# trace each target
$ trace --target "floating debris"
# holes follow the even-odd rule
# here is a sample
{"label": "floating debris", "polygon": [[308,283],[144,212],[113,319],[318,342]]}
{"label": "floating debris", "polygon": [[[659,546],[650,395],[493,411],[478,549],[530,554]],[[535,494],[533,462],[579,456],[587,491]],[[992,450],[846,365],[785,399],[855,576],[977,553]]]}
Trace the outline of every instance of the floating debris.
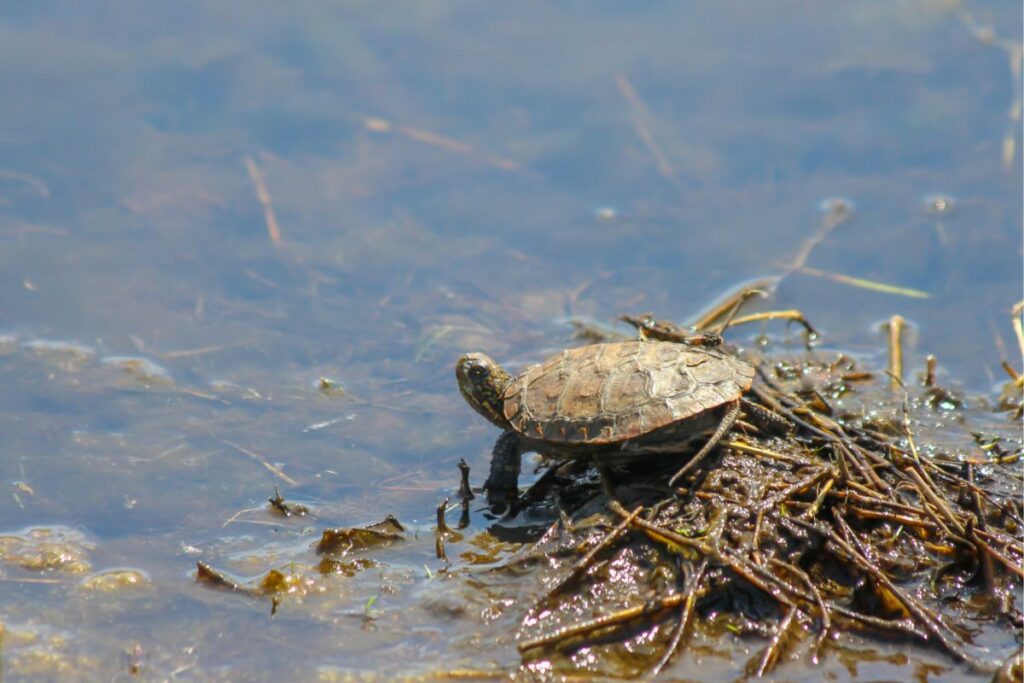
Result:
{"label": "floating debris", "polygon": [[245,583],[199,560],[195,577],[198,583],[212,589],[237,593],[256,598],[270,596],[274,598],[273,609],[277,609],[277,598],[283,595],[304,595],[316,589],[315,581],[296,572],[287,573],[273,569],[254,579]]}
{"label": "floating debris", "polygon": [[325,529],[320,540],[316,546],[317,554],[343,555],[356,551],[379,547],[403,540],[405,529],[394,516],[388,515],[384,520],[364,527]]}
{"label": "floating debris", "polygon": [[341,383],[335,380],[325,377],[320,377],[316,383],[317,388],[324,394],[335,396],[341,396],[345,394],[345,390]]}
{"label": "floating debris", "polygon": [[255,589],[247,587],[235,580],[230,578],[224,573],[214,569],[205,563],[197,560],[196,582],[209,588],[231,592],[236,592],[252,596],[257,596],[262,594]]}
{"label": "floating debris", "polygon": [[361,557],[357,557],[349,559],[338,559],[330,557],[323,557],[317,566],[318,572],[324,575],[339,574],[348,577],[353,577],[362,572],[371,569],[379,567],[380,563],[370,558]]}
{"label": "floating debris", "polygon": [[271,510],[286,517],[297,516],[305,516],[309,514],[309,510],[306,506],[299,504],[288,504],[281,495],[278,487],[275,487],[275,492],[274,496],[268,499]]}

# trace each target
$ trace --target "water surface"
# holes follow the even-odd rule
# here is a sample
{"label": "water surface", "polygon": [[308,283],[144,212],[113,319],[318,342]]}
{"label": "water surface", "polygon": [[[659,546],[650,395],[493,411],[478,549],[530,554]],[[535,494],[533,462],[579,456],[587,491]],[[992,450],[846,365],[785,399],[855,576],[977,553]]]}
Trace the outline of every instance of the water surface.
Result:
{"label": "water surface", "polygon": [[[457,485],[456,461],[465,457],[479,484],[495,433],[461,403],[450,370],[460,352],[480,349],[519,368],[573,342],[573,319],[611,325],[619,314],[644,311],[685,322],[737,285],[787,273],[761,308],[800,308],[822,333],[822,352],[844,351],[877,368],[886,362],[880,322],[897,313],[908,319],[908,376],[921,371],[925,354],[937,355],[941,380],[969,397],[972,424],[1013,434],[1017,428],[987,410],[1005,379],[1001,359],[1021,368],[1009,310],[1021,296],[1021,5],[1011,2],[681,3],[484,5],[455,1],[413,5],[185,2],[141,5],[55,1],[0,9],[0,300],[0,472],[9,492],[0,506],[0,529],[34,548],[58,547],[70,554],[44,572],[9,557],[2,566],[3,670],[13,679],[126,679],[137,662],[143,679],[250,680],[330,677],[339,672],[425,674],[456,669],[515,671],[516,600],[499,609],[436,559],[432,531],[434,509]],[[375,554],[376,567],[317,580],[307,596],[284,599],[271,619],[269,603],[203,589],[193,582],[197,559],[245,578],[318,563],[310,547],[324,527],[376,522],[387,513],[408,524],[410,539]],[[874,663],[849,664],[839,647],[827,670],[835,680],[956,679],[966,674],[937,651],[879,652]],[[280,520],[264,509],[275,488],[316,510],[316,519]],[[736,332],[742,344],[766,332],[770,350],[800,348],[800,332],[775,324]],[[839,204],[851,210],[792,273],[793,260]],[[708,675],[739,675],[748,643],[736,641]],[[140,580],[112,590],[89,578],[126,567]],[[822,673],[797,660],[784,671],[792,680],[815,680]],[[835,280],[835,274],[900,288],[896,293]],[[495,545],[478,548],[481,563],[515,550]],[[701,679],[691,659],[674,673]]]}

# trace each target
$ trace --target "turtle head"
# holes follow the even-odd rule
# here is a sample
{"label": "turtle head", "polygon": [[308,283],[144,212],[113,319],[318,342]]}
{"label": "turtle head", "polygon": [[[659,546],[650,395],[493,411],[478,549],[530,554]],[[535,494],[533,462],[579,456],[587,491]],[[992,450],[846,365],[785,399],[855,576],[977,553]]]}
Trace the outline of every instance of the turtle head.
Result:
{"label": "turtle head", "polygon": [[461,357],[456,364],[455,373],[460,391],[465,399],[477,412],[502,429],[510,429],[509,423],[504,415],[504,393],[512,379],[502,367],[483,353],[470,353]]}

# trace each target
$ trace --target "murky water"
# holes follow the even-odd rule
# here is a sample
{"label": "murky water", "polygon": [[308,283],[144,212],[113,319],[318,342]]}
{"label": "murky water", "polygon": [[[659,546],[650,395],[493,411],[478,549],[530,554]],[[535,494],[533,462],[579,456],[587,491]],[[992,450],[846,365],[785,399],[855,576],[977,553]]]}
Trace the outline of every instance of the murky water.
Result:
{"label": "murky water", "polygon": [[[844,351],[879,369],[886,361],[880,322],[897,313],[908,319],[908,374],[921,372],[925,354],[938,356],[940,380],[966,395],[971,424],[1013,436],[1020,428],[988,410],[1006,378],[999,361],[1021,367],[1009,309],[1021,296],[1021,6],[1015,2],[677,3],[528,5],[325,3],[76,3],[57,0],[0,8],[0,382],[0,474],[7,492],[0,505],[2,668],[8,679],[272,680],[516,671],[515,627],[539,578],[478,572],[517,551],[486,534],[477,512],[447,572],[434,553],[433,509],[458,488],[457,460],[466,458],[479,485],[495,432],[462,404],[450,368],[460,352],[481,349],[517,368],[573,342],[573,320],[613,325],[617,315],[645,311],[683,322],[741,283],[784,275],[762,308],[800,308],[821,332],[823,352]],[[968,674],[937,651],[863,643],[837,644],[825,672],[835,680],[956,680]],[[407,527],[404,541],[377,549],[350,571],[320,574],[314,546],[324,528],[362,526],[394,513]],[[195,585],[197,560],[249,582],[276,568],[295,580],[271,619],[271,603]],[[680,662],[673,675],[709,680],[736,676],[755,645],[736,639]],[[275,487],[316,516],[280,518],[266,509]],[[799,347],[799,332],[770,324],[769,351]],[[815,681],[824,671],[796,660],[780,676]],[[822,237],[795,271],[794,259],[816,234]],[[735,338],[749,344],[762,330],[747,328]]]}

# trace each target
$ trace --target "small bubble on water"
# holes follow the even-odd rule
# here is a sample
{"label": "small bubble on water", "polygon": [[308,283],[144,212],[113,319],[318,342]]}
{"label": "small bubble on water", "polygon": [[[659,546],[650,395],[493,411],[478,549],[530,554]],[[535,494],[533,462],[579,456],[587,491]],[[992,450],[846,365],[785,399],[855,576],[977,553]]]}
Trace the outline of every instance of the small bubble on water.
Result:
{"label": "small bubble on water", "polygon": [[614,207],[608,206],[601,206],[594,209],[594,214],[597,219],[603,221],[613,221],[619,219],[619,212]]}
{"label": "small bubble on water", "polygon": [[924,198],[923,203],[928,212],[937,215],[946,215],[953,211],[955,207],[955,202],[954,198],[948,195],[940,194],[930,194]]}

